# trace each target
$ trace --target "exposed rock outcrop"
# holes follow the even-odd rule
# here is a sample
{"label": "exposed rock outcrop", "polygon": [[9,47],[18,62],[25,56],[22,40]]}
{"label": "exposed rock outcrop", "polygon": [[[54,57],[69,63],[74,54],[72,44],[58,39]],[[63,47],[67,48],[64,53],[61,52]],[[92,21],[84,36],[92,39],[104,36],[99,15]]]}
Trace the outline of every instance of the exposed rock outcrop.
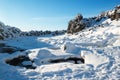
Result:
{"label": "exposed rock outcrop", "polygon": [[42,31],[35,31],[23,32],[19,35],[22,36],[38,36],[51,35],[53,36],[58,35],[65,34],[66,32],[66,30],[53,31],[50,31],[46,30],[48,31],[44,31],[40,30]]}
{"label": "exposed rock outcrop", "polygon": [[80,31],[88,27],[92,27],[101,26],[103,21],[109,18],[112,20],[119,20],[120,16],[120,5],[119,5],[115,7],[115,9],[107,11],[104,11],[97,16],[88,18],[82,18],[84,17],[80,14],[78,14],[75,18],[75,19],[70,20],[68,24],[68,26],[67,33],[71,33],[72,34]]}
{"label": "exposed rock outcrop", "polygon": [[0,41],[0,53],[6,53],[11,54],[18,51],[22,52],[26,50],[27,49],[16,48],[18,47],[9,46],[4,43],[1,43]]}
{"label": "exposed rock outcrop", "polygon": [[77,57],[73,57],[75,56],[71,57],[73,56],[66,58],[62,58],[58,59],[60,58],[56,59],[52,59],[48,60],[48,62],[53,63],[68,62],[74,61],[73,62],[75,63],[73,64],[78,64],[85,63],[85,62],[84,58],[80,57],[82,58]]}
{"label": "exposed rock outcrop", "polygon": [[24,32],[19,29],[18,28],[9,26],[4,24],[5,23],[0,22],[0,40],[5,40],[6,39],[19,37],[24,36],[38,36],[51,35],[53,36],[58,35],[65,34],[66,32],[66,30],[52,31],[47,31],[49,30],[45,31],[40,30],[42,31],[35,31],[31,30],[33,31]]}
{"label": "exposed rock outcrop", "polygon": [[21,32],[21,30],[15,27],[13,27],[3,24],[5,23],[0,22],[0,40],[3,40],[9,38],[14,38],[19,36]]}
{"label": "exposed rock outcrop", "polygon": [[37,67],[33,66],[32,62],[33,63],[34,62],[30,60],[29,57],[22,55],[17,57],[16,57],[12,59],[8,59],[7,58],[6,63],[11,65],[16,66],[24,67],[28,69],[35,69]]}
{"label": "exposed rock outcrop", "polygon": [[[108,12],[108,17],[112,19],[110,20],[118,20],[120,17],[120,5],[116,6],[114,10]],[[110,15],[110,13],[111,13],[111,14]]]}
{"label": "exposed rock outcrop", "polygon": [[75,18],[75,19],[69,21],[67,32],[68,33],[72,33],[72,34],[77,32],[85,28],[85,25],[82,20],[83,18],[84,17],[80,14],[78,14]]}

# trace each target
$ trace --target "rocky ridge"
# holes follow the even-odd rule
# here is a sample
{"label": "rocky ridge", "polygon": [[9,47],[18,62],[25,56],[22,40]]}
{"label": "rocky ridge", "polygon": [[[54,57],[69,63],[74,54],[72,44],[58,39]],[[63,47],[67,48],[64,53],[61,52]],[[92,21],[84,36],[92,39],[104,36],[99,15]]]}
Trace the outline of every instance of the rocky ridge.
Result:
{"label": "rocky ridge", "polygon": [[109,18],[112,20],[117,20],[118,21],[120,17],[120,5],[117,6],[112,10],[107,11],[103,12],[97,16],[88,18],[82,18],[84,17],[80,14],[79,14],[73,19],[69,21],[68,26],[67,33],[68,33],[72,34],[80,31],[86,28],[90,27],[103,26],[102,23],[104,21]]}

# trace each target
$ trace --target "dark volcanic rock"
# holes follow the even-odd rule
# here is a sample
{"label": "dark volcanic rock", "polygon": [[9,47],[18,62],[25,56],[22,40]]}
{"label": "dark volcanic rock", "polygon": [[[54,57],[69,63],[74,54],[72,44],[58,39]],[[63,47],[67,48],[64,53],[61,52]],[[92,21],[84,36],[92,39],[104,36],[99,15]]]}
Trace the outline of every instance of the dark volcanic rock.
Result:
{"label": "dark volcanic rock", "polygon": [[28,69],[35,69],[37,67],[35,67],[31,64],[26,65],[22,63],[25,61],[30,61],[31,63],[34,62],[30,60],[29,57],[22,55],[17,57],[16,57],[12,59],[8,59],[7,58],[6,63],[11,65],[16,66],[24,67]]}
{"label": "dark volcanic rock", "polygon": [[54,63],[67,62],[73,61],[75,65],[76,64],[79,64],[79,62],[84,63],[85,63],[84,59],[81,57],[82,58],[74,57],[70,57],[66,58],[62,58],[58,59],[60,58],[56,59],[51,59],[47,62]]}
{"label": "dark volcanic rock", "polygon": [[5,45],[5,43],[0,43],[0,47],[4,47]]}
{"label": "dark volcanic rock", "polygon": [[5,46],[0,48],[0,53],[7,53],[11,54],[15,52],[20,51],[21,52],[26,50],[24,49],[22,49],[14,47],[9,46]]}
{"label": "dark volcanic rock", "polygon": [[4,53],[13,53],[17,51],[17,49],[12,47],[3,47],[1,52]]}
{"label": "dark volcanic rock", "polygon": [[84,17],[80,14],[78,14],[75,18],[75,19],[70,20],[68,24],[68,26],[67,33],[71,33],[72,34],[80,31],[84,29],[89,27],[93,27],[101,25],[104,20],[108,19],[115,20],[119,20],[120,18],[120,5],[119,5],[114,8],[116,9],[105,11],[104,11],[97,16],[88,18],[82,18]]}
{"label": "dark volcanic rock", "polygon": [[82,58],[74,57],[70,57],[65,60],[67,61],[74,61],[76,65],[77,63],[78,65],[78,61],[81,61],[79,62],[85,63],[84,59]]}
{"label": "dark volcanic rock", "polygon": [[74,20],[70,20],[68,24],[67,34],[68,33],[72,33],[72,34],[80,31],[84,29],[85,28],[85,24],[82,22],[83,16],[80,14],[78,14],[75,18]]}
{"label": "dark volcanic rock", "polygon": [[120,17],[120,5],[116,6],[114,10],[106,12],[109,14],[107,15],[110,19],[111,17],[111,20],[118,20]]}

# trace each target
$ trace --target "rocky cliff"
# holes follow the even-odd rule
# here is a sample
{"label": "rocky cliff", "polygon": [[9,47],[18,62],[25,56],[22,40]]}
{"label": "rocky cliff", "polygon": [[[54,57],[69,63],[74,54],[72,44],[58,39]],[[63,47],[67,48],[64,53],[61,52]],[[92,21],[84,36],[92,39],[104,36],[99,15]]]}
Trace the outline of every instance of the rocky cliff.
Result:
{"label": "rocky cliff", "polygon": [[86,28],[91,27],[102,26],[102,22],[107,19],[110,18],[112,20],[118,20],[120,17],[120,5],[117,6],[112,10],[107,11],[103,12],[97,16],[88,18],[82,18],[84,17],[80,14],[79,14],[73,19],[69,21],[68,26],[67,33],[68,33],[72,34],[80,31]]}

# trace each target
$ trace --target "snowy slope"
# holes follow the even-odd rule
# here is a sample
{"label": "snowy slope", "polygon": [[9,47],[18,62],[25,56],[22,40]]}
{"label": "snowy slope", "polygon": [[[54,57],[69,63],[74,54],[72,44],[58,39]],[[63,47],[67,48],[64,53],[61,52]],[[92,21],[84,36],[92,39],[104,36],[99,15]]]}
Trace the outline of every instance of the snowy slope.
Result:
{"label": "snowy slope", "polygon": [[15,27],[12,27],[8,25],[3,24],[5,23],[0,22],[0,40],[2,40],[10,38],[14,38],[19,36],[21,32],[21,30]]}
{"label": "snowy slope", "polygon": [[[120,20],[118,21],[107,19],[108,20],[106,20],[102,22],[102,26],[91,28],[89,28],[78,33],[73,35],[67,34],[59,36],[51,37],[27,37],[11,39],[4,41],[7,45],[13,46],[26,49],[28,50],[24,52],[16,52],[13,54],[5,54],[0,53],[0,80],[119,80],[120,78],[120,28]],[[36,66],[36,69],[27,69],[22,67],[14,66],[9,65],[5,63],[5,60],[11,58],[18,56],[19,55],[28,55],[30,59],[34,61],[33,65]],[[72,62],[51,63],[48,62],[48,60],[53,59],[66,58],[70,56],[75,56],[80,57],[80,56],[84,57],[85,61],[85,64],[79,63],[81,64],[75,64]],[[64,49],[65,47],[66,45],[66,49]]]}

